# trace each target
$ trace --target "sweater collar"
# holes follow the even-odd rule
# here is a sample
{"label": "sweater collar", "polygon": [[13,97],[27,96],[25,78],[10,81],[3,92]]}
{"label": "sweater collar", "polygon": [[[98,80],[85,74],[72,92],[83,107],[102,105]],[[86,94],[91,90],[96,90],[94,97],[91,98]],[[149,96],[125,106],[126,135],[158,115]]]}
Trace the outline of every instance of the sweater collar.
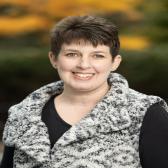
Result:
{"label": "sweater collar", "polygon": [[[128,84],[125,78],[119,74],[115,73],[111,73],[109,76],[108,81],[111,88],[100,102],[95,106],[93,110],[89,113],[76,124],[74,125],[59,138],[52,149],[53,152],[58,146],[64,146],[74,142],[84,140],[92,137],[99,134],[122,130],[123,129],[130,126],[131,122],[130,117],[128,113],[127,106],[127,102]],[[20,148],[33,157],[36,157],[36,160],[41,161],[45,161],[49,159],[50,145],[47,128],[41,119],[41,115],[42,109],[45,104],[50,98],[52,95],[59,94],[63,91],[63,81],[57,81],[59,82],[52,83],[41,88],[29,95],[22,103],[22,111],[27,111],[23,118],[21,132],[23,133],[17,144]]]}

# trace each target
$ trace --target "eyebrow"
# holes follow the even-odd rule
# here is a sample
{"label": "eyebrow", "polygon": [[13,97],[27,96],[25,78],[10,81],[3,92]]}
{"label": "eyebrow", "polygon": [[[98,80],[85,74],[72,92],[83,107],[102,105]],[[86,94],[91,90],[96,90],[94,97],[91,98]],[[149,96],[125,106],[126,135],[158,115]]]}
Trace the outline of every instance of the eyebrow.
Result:
{"label": "eyebrow", "polygon": [[73,49],[67,49],[63,50],[64,52],[71,51],[76,52],[80,52],[80,51]]}
{"label": "eyebrow", "polygon": [[[77,52],[82,53],[78,50],[74,49],[66,49],[62,51],[66,52],[69,51],[73,52]],[[106,54],[108,52],[98,51],[94,51],[90,53],[102,53]]]}

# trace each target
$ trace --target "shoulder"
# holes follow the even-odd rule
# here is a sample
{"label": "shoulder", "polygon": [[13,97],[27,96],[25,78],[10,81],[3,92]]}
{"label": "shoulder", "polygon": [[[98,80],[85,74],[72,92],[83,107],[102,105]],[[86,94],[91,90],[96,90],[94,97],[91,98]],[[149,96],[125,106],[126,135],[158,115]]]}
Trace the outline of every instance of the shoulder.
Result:
{"label": "shoulder", "polygon": [[31,111],[32,106],[37,105],[44,99],[49,97],[54,93],[56,89],[55,88],[59,86],[57,85],[62,85],[61,81],[57,81],[59,82],[55,82],[45,85],[34,91],[27,96],[20,102],[17,104],[11,106],[8,111],[8,117],[7,121],[10,120],[16,120],[20,119],[25,116],[27,112]]}
{"label": "shoulder", "polygon": [[21,117],[27,112],[25,111],[30,111],[31,106],[34,105],[38,104],[44,99],[48,99],[48,97],[50,97],[54,94],[58,92],[58,93],[61,92],[62,87],[63,85],[62,81],[57,81],[43,86],[32,92],[24,98],[21,102],[10,107],[8,111],[8,115],[10,118],[17,117]]}
{"label": "shoulder", "polygon": [[167,158],[168,154],[168,143],[167,145],[168,139],[168,112],[166,108],[164,107],[162,102],[158,102],[160,103],[156,103],[149,107],[144,118],[141,129],[140,133],[139,142],[139,151],[141,163],[143,167],[151,167],[155,168],[156,167],[160,167],[167,168],[168,166],[168,162]]}
{"label": "shoulder", "polygon": [[132,101],[139,101],[143,103],[149,103],[147,104],[151,105],[158,102],[162,101],[163,99],[158,96],[152,95],[148,95],[132,89],[130,87],[129,90],[128,95],[127,95],[129,100]]}
{"label": "shoulder", "polygon": [[128,91],[127,97],[128,103],[129,103],[131,107],[135,107],[136,109],[140,108],[144,109],[145,112],[145,114],[148,109],[149,108],[155,104],[159,103],[161,105],[166,108],[167,108],[167,104],[166,103],[163,99],[158,96],[152,95],[148,95],[134,90],[129,88],[129,93]]}
{"label": "shoulder", "polygon": [[[148,115],[149,111],[154,111],[150,109],[152,109],[157,108],[156,112],[157,110],[158,112],[158,107],[162,108],[166,111],[168,111],[167,105],[165,101],[161,98],[157,96],[150,95],[144,94],[134,90],[131,89],[130,88],[127,96],[128,104],[128,112],[131,118],[132,118],[132,122],[136,122],[139,123],[139,127],[141,127],[142,124],[144,119],[145,119],[144,117]],[[161,110],[160,108],[159,112]]]}
{"label": "shoulder", "polygon": [[155,134],[161,133],[161,135],[163,131],[166,131],[168,136],[168,112],[164,105],[162,101],[157,103],[156,103],[150,106],[147,111],[144,117],[142,125],[142,129],[141,130],[143,134],[144,130],[146,132],[150,131],[155,132]]}
{"label": "shoulder", "polygon": [[27,121],[26,118],[30,118],[33,116],[35,119],[34,115],[36,115],[36,109],[41,108],[42,105],[50,98],[52,94],[56,92],[57,93],[61,87],[58,87],[63,84],[59,82],[55,82],[44,86],[36,90],[28,95],[24,100],[17,104],[10,107],[8,111],[8,117],[6,122],[5,125],[3,133],[3,142],[8,146],[14,146],[15,142],[16,142],[20,132],[19,130],[22,129],[22,126],[21,126],[24,121]]}

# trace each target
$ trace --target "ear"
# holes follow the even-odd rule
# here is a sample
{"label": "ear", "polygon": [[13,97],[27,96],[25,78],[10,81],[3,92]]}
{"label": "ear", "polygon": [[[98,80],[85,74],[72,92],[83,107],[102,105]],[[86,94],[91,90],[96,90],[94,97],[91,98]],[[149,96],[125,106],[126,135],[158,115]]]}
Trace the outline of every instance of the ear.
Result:
{"label": "ear", "polygon": [[49,59],[51,64],[53,67],[54,68],[56,69],[57,67],[57,60],[54,54],[52,54],[54,53],[50,51],[48,54]]}
{"label": "ear", "polygon": [[119,55],[118,55],[113,58],[113,59],[111,71],[115,71],[119,66],[122,60],[122,57]]}

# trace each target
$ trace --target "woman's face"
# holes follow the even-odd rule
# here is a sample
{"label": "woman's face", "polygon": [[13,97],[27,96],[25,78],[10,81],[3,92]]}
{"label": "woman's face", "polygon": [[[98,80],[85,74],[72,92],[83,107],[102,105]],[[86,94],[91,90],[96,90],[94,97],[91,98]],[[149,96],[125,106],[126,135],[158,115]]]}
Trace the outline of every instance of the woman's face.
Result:
{"label": "woman's face", "polygon": [[110,53],[110,49],[108,46],[104,45],[97,45],[95,48],[91,43],[87,42],[84,42],[80,41],[79,43],[63,44],[59,54],[57,58],[50,52],[49,55],[50,60],[52,64],[57,70],[60,77],[64,82],[64,89],[70,89],[72,90],[81,92],[82,91],[91,91],[105,87],[108,87],[107,79],[110,72],[116,70],[119,65],[121,60],[121,56],[117,55],[113,61]]}

